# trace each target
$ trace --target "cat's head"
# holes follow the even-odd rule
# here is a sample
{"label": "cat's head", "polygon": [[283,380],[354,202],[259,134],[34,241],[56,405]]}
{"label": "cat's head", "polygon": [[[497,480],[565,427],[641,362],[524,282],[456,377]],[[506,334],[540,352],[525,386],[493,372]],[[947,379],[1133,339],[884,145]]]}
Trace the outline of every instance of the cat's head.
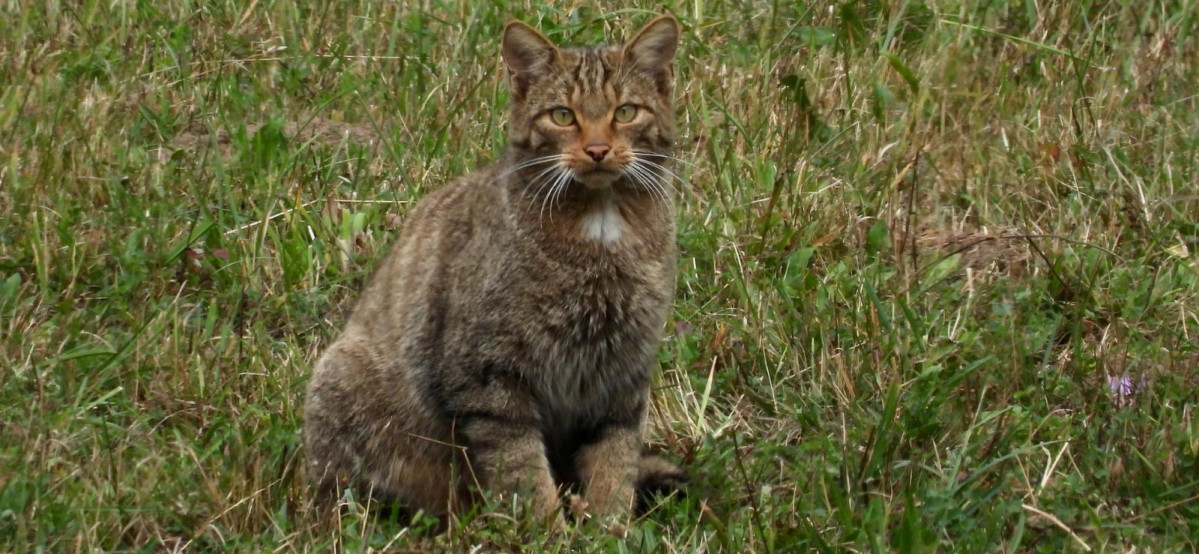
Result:
{"label": "cat's head", "polygon": [[664,178],[664,166],[674,143],[674,118],[672,102],[673,61],[679,37],[679,25],[673,17],[664,16],[654,19],[624,45],[577,48],[559,48],[527,24],[516,22],[507,24],[502,37],[503,56],[512,87],[508,141],[518,163],[535,176],[530,186],[543,182],[566,186],[572,180],[593,189],[607,188],[623,176],[626,182],[652,188]]}

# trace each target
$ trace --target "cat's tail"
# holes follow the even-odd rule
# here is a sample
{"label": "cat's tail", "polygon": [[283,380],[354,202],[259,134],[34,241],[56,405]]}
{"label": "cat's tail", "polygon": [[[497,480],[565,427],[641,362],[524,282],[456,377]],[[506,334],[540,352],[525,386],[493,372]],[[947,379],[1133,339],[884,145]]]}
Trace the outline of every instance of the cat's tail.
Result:
{"label": "cat's tail", "polygon": [[638,465],[638,474],[636,483],[637,499],[636,513],[644,513],[655,504],[655,496],[665,496],[669,495],[680,496],[685,496],[684,486],[690,478],[680,467],[660,456],[649,454],[643,454]]}

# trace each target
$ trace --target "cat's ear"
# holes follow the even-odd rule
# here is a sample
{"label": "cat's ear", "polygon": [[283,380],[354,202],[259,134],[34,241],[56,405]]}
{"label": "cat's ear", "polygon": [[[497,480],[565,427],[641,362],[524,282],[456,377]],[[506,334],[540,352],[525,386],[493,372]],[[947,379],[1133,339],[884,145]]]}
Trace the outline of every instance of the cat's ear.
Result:
{"label": "cat's ear", "polygon": [[672,66],[680,34],[679,23],[674,17],[667,15],[656,18],[650,22],[623,47],[623,55],[626,63],[632,64],[633,68],[653,78],[658,85],[660,92],[668,92],[673,76]]}
{"label": "cat's ear", "polygon": [[558,54],[558,50],[550,41],[529,25],[519,21],[512,21],[505,26],[502,38],[502,53],[505,64],[510,74],[515,91],[519,95],[523,95],[533,77],[546,70]]}

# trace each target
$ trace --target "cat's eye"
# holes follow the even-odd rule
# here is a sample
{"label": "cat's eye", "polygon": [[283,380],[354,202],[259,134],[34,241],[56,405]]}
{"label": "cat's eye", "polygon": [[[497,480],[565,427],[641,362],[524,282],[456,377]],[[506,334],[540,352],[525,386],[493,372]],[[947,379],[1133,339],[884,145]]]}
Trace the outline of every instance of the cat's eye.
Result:
{"label": "cat's eye", "polygon": [[569,126],[575,123],[575,115],[569,108],[562,107],[551,110],[550,115],[552,121],[559,126]]}
{"label": "cat's eye", "polygon": [[624,104],[616,109],[614,117],[617,122],[623,123],[627,123],[633,120],[637,114],[637,107],[631,104]]}

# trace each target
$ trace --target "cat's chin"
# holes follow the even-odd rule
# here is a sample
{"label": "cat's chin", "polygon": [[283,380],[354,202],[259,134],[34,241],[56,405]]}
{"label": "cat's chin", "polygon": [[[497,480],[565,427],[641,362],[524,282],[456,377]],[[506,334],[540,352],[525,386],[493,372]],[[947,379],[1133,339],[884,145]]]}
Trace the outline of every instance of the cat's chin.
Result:
{"label": "cat's chin", "polygon": [[620,177],[620,173],[614,171],[600,170],[593,170],[588,172],[575,175],[575,180],[592,190],[602,190],[610,188]]}

